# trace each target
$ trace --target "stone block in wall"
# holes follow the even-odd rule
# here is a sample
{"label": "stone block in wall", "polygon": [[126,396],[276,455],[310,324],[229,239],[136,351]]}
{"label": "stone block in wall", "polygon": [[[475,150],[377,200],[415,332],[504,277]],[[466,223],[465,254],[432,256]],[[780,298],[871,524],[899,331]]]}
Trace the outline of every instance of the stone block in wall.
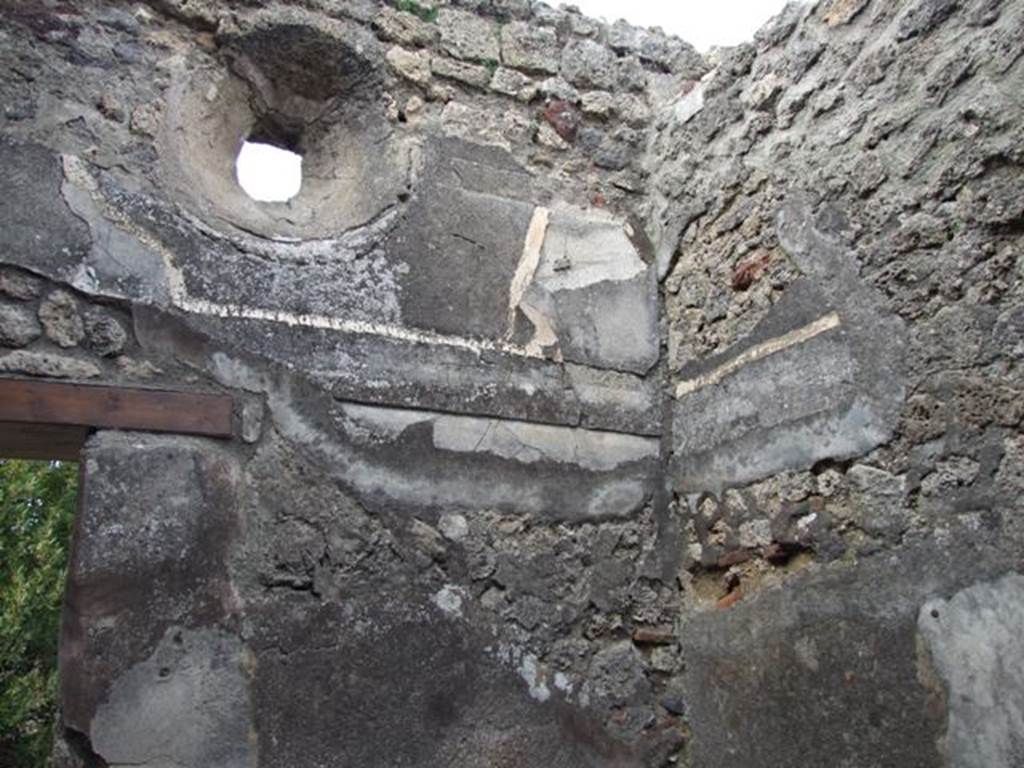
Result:
{"label": "stone block in wall", "polygon": [[439,39],[440,33],[437,25],[422,20],[414,14],[398,10],[385,6],[373,20],[373,24],[382,38],[407,46],[430,47]]}
{"label": "stone block in wall", "polygon": [[98,309],[92,309],[85,314],[84,322],[87,342],[90,348],[99,355],[106,357],[115,357],[123,351],[128,341],[128,334],[121,322],[113,316]]}
{"label": "stone block in wall", "polygon": [[554,30],[548,27],[536,27],[524,22],[514,22],[501,27],[502,62],[507,66],[528,71],[555,74],[559,72],[560,47],[557,35]]}
{"label": "stone block in wall", "polygon": [[518,71],[505,67],[497,67],[490,83],[491,90],[501,94],[514,97],[523,102],[530,102],[538,92],[538,88],[528,76]]}
{"label": "stone block in wall", "polygon": [[[232,457],[212,442],[167,436],[107,432],[91,438],[83,452],[84,476],[74,533],[61,644],[61,679],[64,722],[70,727],[104,746],[104,756],[112,763],[143,763],[172,754],[196,756],[197,747],[206,750],[207,760],[180,762],[187,765],[215,762],[214,754],[247,753],[244,688],[238,669],[239,642],[226,637],[236,605],[227,566],[238,530],[235,494],[239,471]],[[206,724],[193,733],[179,726],[198,717],[196,705],[179,699],[203,683],[207,706],[198,708]],[[204,669],[233,657],[236,671],[207,688]],[[232,759],[227,765],[246,764]]]}
{"label": "stone block in wall", "polygon": [[74,297],[66,291],[55,291],[44,299],[39,308],[38,313],[39,319],[49,339],[62,348],[68,348],[75,347],[85,339],[85,326]]}
{"label": "stone block in wall", "polygon": [[87,379],[99,377],[102,372],[93,362],[66,355],[20,349],[0,356],[0,372],[50,378],[73,379]]}
{"label": "stone block in wall", "polygon": [[609,90],[614,90],[618,83],[617,61],[613,52],[601,44],[589,39],[572,40],[562,51],[561,74],[572,84],[580,87]]}
{"label": "stone block in wall", "polygon": [[398,46],[393,46],[386,54],[386,59],[398,74],[411,82],[421,85],[427,84],[431,78],[431,55],[425,51],[417,52],[410,51]]}
{"label": "stone block in wall", "polygon": [[730,609],[695,614],[684,620],[680,634],[686,666],[685,685],[688,720],[693,731],[690,753],[695,765],[716,765],[725,759],[752,768],[806,764],[870,766],[900,765],[930,768],[945,766],[1011,766],[1020,750],[1020,613],[1021,577],[1001,577],[1011,566],[1009,557],[986,549],[965,557],[956,547],[928,546],[906,548],[899,556],[805,573],[783,586],[744,599]]}
{"label": "stone block in wall", "polygon": [[487,67],[441,56],[434,56],[431,60],[430,66],[433,73],[438,76],[454,80],[479,89],[485,89],[491,81],[492,75],[491,70]]}
{"label": "stone block in wall", "polygon": [[8,268],[0,268],[0,293],[12,299],[19,301],[30,301],[40,295],[42,289],[40,279],[29,274]]}
{"label": "stone block in wall", "polygon": [[42,329],[35,315],[30,308],[12,304],[0,303],[0,346],[12,348],[19,348],[27,346],[42,335]]}
{"label": "stone block in wall", "polygon": [[437,19],[437,25],[439,29],[442,49],[455,58],[476,61],[492,61],[497,62],[500,58],[500,47],[496,27],[488,20],[474,14],[452,9],[445,8],[440,10]]}

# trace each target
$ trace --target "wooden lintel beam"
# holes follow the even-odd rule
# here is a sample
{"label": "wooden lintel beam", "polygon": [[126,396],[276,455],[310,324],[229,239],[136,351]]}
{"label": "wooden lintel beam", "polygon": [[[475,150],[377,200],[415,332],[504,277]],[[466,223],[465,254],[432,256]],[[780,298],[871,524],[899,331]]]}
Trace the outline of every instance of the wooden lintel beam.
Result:
{"label": "wooden lintel beam", "polygon": [[17,459],[78,461],[81,449],[89,433],[88,427],[0,422],[0,457]]}
{"label": "wooden lintel beam", "polygon": [[107,386],[87,385],[0,378],[0,422],[91,428],[167,432],[225,438],[232,437],[232,400],[229,396]]}

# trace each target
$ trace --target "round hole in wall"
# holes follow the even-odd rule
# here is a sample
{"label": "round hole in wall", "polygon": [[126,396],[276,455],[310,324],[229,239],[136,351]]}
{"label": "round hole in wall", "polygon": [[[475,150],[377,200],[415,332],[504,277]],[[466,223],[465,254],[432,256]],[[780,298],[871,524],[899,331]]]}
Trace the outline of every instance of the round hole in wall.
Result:
{"label": "round hole in wall", "polygon": [[[176,69],[159,138],[160,173],[164,186],[188,210],[217,231],[233,236],[287,240],[332,238],[372,222],[407,197],[413,178],[416,144],[390,124],[383,99],[385,62],[381,47],[371,33],[345,21],[329,20],[295,9],[283,15],[276,10],[246,14],[220,36],[215,56],[197,50],[191,66]],[[254,173],[265,181],[250,178],[248,144],[267,144]],[[280,160],[270,165],[264,158],[276,155]]]}
{"label": "round hole in wall", "polygon": [[236,160],[236,177],[239,184],[249,197],[258,202],[287,202],[299,193],[302,183],[302,156],[288,149],[271,144],[247,139],[242,145]]}

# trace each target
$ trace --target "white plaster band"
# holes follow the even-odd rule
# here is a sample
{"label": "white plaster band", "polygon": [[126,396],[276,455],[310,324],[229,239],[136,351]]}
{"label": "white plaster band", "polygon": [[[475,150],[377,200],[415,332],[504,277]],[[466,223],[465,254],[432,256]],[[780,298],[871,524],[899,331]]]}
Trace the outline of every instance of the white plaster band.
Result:
{"label": "white plaster band", "polygon": [[745,366],[775,354],[796,345],[807,342],[817,336],[841,325],[840,317],[835,311],[810,324],[781,336],[767,341],[753,347],[715,369],[698,377],[681,382],[676,389],[676,397],[681,398],[708,386],[715,385]]}

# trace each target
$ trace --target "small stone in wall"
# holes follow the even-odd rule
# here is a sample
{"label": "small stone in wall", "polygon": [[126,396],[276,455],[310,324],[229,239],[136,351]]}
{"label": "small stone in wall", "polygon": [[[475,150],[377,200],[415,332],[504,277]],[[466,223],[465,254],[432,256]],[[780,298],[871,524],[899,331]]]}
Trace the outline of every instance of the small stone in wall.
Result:
{"label": "small stone in wall", "polygon": [[112,93],[104,93],[97,102],[97,108],[103,116],[117,123],[124,123],[127,117],[124,108],[117,98]]}
{"label": "small stone in wall", "polygon": [[543,112],[543,117],[562,140],[570,143],[574,141],[580,124],[579,112],[568,102],[557,100],[548,103]]}
{"label": "small stone in wall", "polygon": [[94,310],[87,313],[85,319],[85,327],[86,335],[90,348],[98,354],[105,357],[113,357],[119,355],[124,349],[128,339],[128,335],[121,323],[116,319],[98,310]]}
{"label": "small stone in wall", "polygon": [[436,55],[431,61],[431,70],[435,75],[454,80],[478,88],[483,89],[487,87],[491,79],[492,73],[487,67]]}
{"label": "small stone in wall", "polygon": [[488,21],[473,14],[450,9],[442,9],[438,15],[437,22],[441,38],[441,47],[449,54],[458,59],[485,61],[491,60],[497,61],[500,56],[498,38],[492,26]]}
{"label": "small stone in wall", "polygon": [[142,380],[151,379],[163,373],[164,372],[148,361],[135,359],[123,356],[116,357],[116,364],[122,375],[130,379]]}
{"label": "small stone in wall", "polygon": [[591,40],[579,40],[571,43],[564,49],[562,57],[562,73],[567,80],[575,85],[607,90],[613,90],[617,83],[616,59],[611,50]]}
{"label": "small stone in wall", "polygon": [[257,443],[261,435],[264,418],[264,405],[262,399],[256,398],[248,398],[242,403],[241,414],[241,434],[244,441],[250,444]]}
{"label": "small stone in wall", "polygon": [[0,346],[18,348],[26,346],[31,343],[42,334],[42,330],[32,311],[24,307],[14,305],[0,304]]}
{"label": "small stone in wall", "polygon": [[954,456],[938,462],[934,470],[921,480],[921,493],[925,496],[934,497],[943,496],[963,487],[971,485],[977,477],[980,467],[978,462],[968,456]]}
{"label": "small stone in wall", "polygon": [[373,25],[379,32],[382,38],[405,45],[430,47],[437,40],[439,33],[436,25],[423,21],[414,14],[386,7],[373,19]]}
{"label": "small stone in wall", "polygon": [[460,541],[466,538],[469,533],[469,528],[467,520],[463,515],[454,513],[446,513],[441,516],[438,526],[440,531],[444,537],[452,541]]}
{"label": "small stone in wall", "polygon": [[386,54],[386,59],[398,74],[410,81],[421,85],[429,82],[432,76],[431,69],[431,58],[428,52],[410,52],[398,46],[393,46]]}
{"label": "small stone in wall", "polygon": [[0,357],[0,372],[21,374],[51,378],[85,379],[98,377],[101,372],[97,366],[90,362],[55,354],[19,350]]}
{"label": "small stone in wall", "polygon": [[770,265],[771,255],[766,252],[760,252],[743,260],[737,267],[732,278],[732,286],[735,291],[746,291],[766,273]]}
{"label": "small stone in wall", "polygon": [[567,151],[571,146],[564,140],[560,136],[556,130],[550,125],[546,123],[541,123],[538,129],[537,136],[537,142],[543,146],[560,151]]}
{"label": "small stone in wall", "polygon": [[514,97],[523,102],[529,102],[538,94],[538,88],[529,77],[515,70],[504,67],[498,67],[495,71],[490,83],[490,89],[501,94]]}
{"label": "small stone in wall", "polygon": [[55,291],[44,300],[39,309],[38,315],[48,338],[60,347],[69,348],[77,346],[85,337],[85,328],[82,318],[79,313],[74,297],[63,291]]}
{"label": "small stone in wall", "polygon": [[826,25],[832,27],[848,24],[862,11],[867,7],[869,0],[832,0],[821,5],[819,12]]}
{"label": "small stone in wall", "polygon": [[41,292],[41,281],[34,277],[17,271],[6,269],[0,269],[0,292],[8,297],[22,301],[28,301],[38,297]]}
{"label": "small stone in wall", "polygon": [[446,544],[441,534],[431,526],[419,520],[413,520],[410,529],[410,533],[418,550],[436,561],[443,561],[446,556]]}
{"label": "small stone in wall", "polygon": [[553,29],[548,27],[535,27],[523,22],[514,22],[503,27],[501,33],[502,57],[505,64],[515,68],[551,74],[557,74],[559,70],[559,45],[557,35]]}
{"label": "small stone in wall", "polygon": [[760,547],[767,547],[771,542],[771,522],[767,519],[760,519],[741,524],[739,528],[739,542],[741,547],[752,549]]}
{"label": "small stone in wall", "polygon": [[155,104],[144,104],[134,108],[131,114],[130,125],[132,132],[142,135],[151,137],[155,137],[159,132],[161,120],[161,112],[159,106]]}
{"label": "small stone in wall", "polygon": [[581,107],[584,113],[595,117],[606,118],[612,114],[614,108],[615,100],[612,94],[606,91],[591,91],[583,94],[581,102]]}
{"label": "small stone in wall", "polygon": [[1015,435],[1006,438],[1004,442],[1004,455],[996,475],[996,482],[998,486],[1010,493],[1016,494],[1019,499],[1019,494],[1024,493],[1024,435]]}

